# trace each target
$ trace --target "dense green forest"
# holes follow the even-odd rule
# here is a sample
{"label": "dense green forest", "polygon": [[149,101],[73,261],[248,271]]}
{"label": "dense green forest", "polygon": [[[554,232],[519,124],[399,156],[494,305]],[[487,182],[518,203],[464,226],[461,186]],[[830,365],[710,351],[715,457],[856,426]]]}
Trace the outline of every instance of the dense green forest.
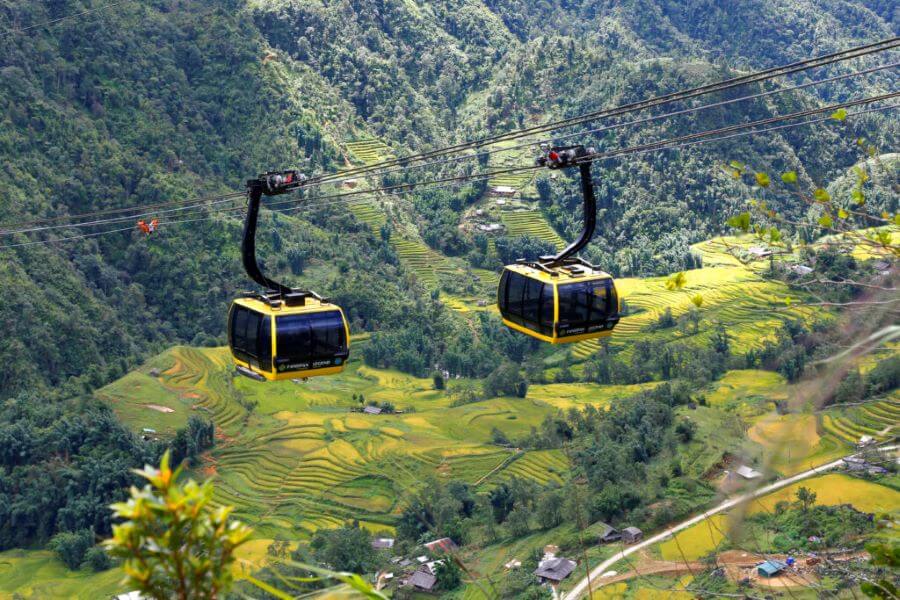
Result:
{"label": "dense green forest", "polygon": [[[196,416],[169,441],[140,440],[90,394],[172,344],[223,345],[228,301],[249,286],[238,256],[243,198],[221,199],[186,210],[160,208],[140,216],[162,218],[159,232],[145,237],[129,215],[112,229],[67,227],[77,215],[241,192],[244,180],[268,169],[298,168],[312,176],[363,163],[347,142],[379,139],[384,159],[585,113],[896,35],[898,9],[888,0],[763,0],[725,5],[713,0],[225,0],[126,0],[102,7],[100,0],[0,0],[0,232],[50,218],[54,228],[0,236],[0,413],[0,548],[52,546],[70,565],[108,566],[90,548],[110,531],[109,503],[121,499],[136,479],[130,469],[157,461],[167,446],[184,460],[215,444],[214,425]],[[675,409],[702,402],[697,391],[731,369],[766,368],[794,383],[830,345],[826,324],[788,322],[761,349],[733,349],[726,328],[717,326],[708,343],[643,341],[626,354],[601,346],[576,374],[563,359],[546,375],[539,343],[511,332],[488,310],[463,317],[448,305],[450,296],[493,294],[481,277],[516,259],[553,251],[553,242],[532,235],[485,235],[466,226],[466,219],[493,181],[478,181],[392,198],[375,228],[342,202],[317,202],[313,191],[301,209],[264,211],[259,250],[268,271],[293,284],[312,287],[344,307],[354,333],[371,333],[359,354],[366,365],[431,378],[442,391],[445,376],[483,379],[480,386],[453,388],[456,405],[499,396],[525,397],[531,384],[576,382],[624,385],[664,382],[606,410],[563,411],[518,438],[496,428],[492,444],[566,452],[591,501],[572,506],[574,487],[515,480],[479,497],[462,481],[439,482],[415,498],[398,519],[398,544],[407,549],[438,533],[465,543],[471,534],[523,536],[537,529],[625,519],[652,527],[689,513],[714,495],[698,473],[684,474],[674,457],[697,431]],[[617,276],[662,275],[703,265],[689,245],[728,231],[727,218],[743,209],[748,187],[717,169],[726,158],[778,172],[795,168],[804,184],[825,185],[839,179],[858,158],[855,138],[865,135],[876,147],[896,148],[900,123],[891,113],[875,113],[843,122],[595,163],[594,174],[600,208],[598,233],[584,255]],[[890,91],[897,87],[897,70],[883,70],[858,78],[577,139],[605,150]],[[566,173],[524,182],[522,192],[561,240],[573,239],[582,225],[577,177]],[[494,155],[386,175],[370,184],[398,185],[534,162],[534,147],[503,158]],[[894,358],[865,373],[848,372],[828,402],[841,405],[877,396],[898,387],[897,362]],[[419,240],[430,255],[454,260],[455,274],[430,282],[401,258],[397,240]],[[318,537],[295,558],[336,561],[348,543],[367,543],[366,533],[352,527]],[[884,63],[885,57],[869,57],[797,76],[794,85]],[[826,252],[819,256],[831,277],[850,277],[867,267]],[[677,319],[664,316],[651,328],[698,332],[697,311]],[[793,512],[765,525],[787,528],[785,544],[806,533]],[[773,209],[798,220],[809,212],[801,201],[773,198]],[[872,205],[896,212],[897,194],[874,194]],[[722,94],[716,101],[775,88],[767,85]],[[346,568],[363,572],[378,561],[368,554]],[[502,584],[507,598],[523,591],[513,576]],[[443,586],[458,585],[458,574],[444,573]],[[596,128],[603,123],[587,123],[558,135]],[[575,552],[583,543],[573,537],[562,546]],[[842,513],[821,511],[822,519],[839,519]],[[857,289],[828,298],[848,301]]]}

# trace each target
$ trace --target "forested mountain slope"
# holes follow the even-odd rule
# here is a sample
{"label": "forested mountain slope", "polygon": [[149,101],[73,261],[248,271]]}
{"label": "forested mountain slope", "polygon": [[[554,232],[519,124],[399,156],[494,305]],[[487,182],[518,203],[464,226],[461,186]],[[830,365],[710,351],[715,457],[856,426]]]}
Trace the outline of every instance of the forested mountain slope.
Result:
{"label": "forested mountain slope", "polygon": [[[389,1],[124,2],[43,28],[42,23],[102,5],[71,0],[49,3],[4,1],[0,9],[0,83],[0,156],[0,222],[7,226],[35,219],[114,208],[153,204],[239,189],[244,178],[265,169],[298,165],[308,171],[331,172],[344,162],[347,140],[376,136],[398,154],[642,98],[728,75],[890,36],[898,28],[894,14],[885,3],[759,1],[723,9],[713,2],[538,2],[455,0],[451,2]],[[0,397],[39,385],[54,387],[80,375],[69,390],[98,385],[123,372],[131,359],[179,340],[200,343],[222,337],[226,299],[246,285],[237,261],[238,211],[215,219],[165,228],[151,240],[129,232],[56,244],[5,248],[0,274],[3,289]],[[600,195],[613,204],[600,218],[604,229],[589,254],[616,272],[647,273],[680,267],[689,244],[722,230],[724,218],[742,199],[711,168],[734,149],[726,145],[599,165]],[[298,216],[317,225],[310,230],[285,217],[277,235],[263,241],[263,253],[281,252],[270,268],[288,274],[287,249],[312,265],[303,276],[339,299],[355,295],[371,275],[364,257],[375,256],[386,297],[414,301],[424,290],[409,284],[409,265],[393,255],[387,241],[338,208]],[[778,166],[802,159],[811,177],[825,180],[842,172],[853,160],[836,142],[863,130],[896,139],[897,121],[877,115],[849,123],[850,132],[790,132],[742,146],[740,159]],[[472,236],[458,233],[459,211],[479,193],[471,190],[462,195],[434,194],[396,208],[425,216],[407,218],[437,250],[472,257],[479,267],[500,264]],[[808,106],[853,96],[861,82],[853,81],[646,129],[625,131],[601,142],[613,146]],[[542,213],[563,237],[572,236],[580,220],[571,185],[562,181],[543,196]],[[356,301],[356,323],[375,330],[399,318],[398,301]],[[62,229],[3,238],[18,243],[78,235],[92,230]],[[866,90],[890,89],[897,76],[884,70],[865,79]],[[240,207],[240,199],[214,209]]]}

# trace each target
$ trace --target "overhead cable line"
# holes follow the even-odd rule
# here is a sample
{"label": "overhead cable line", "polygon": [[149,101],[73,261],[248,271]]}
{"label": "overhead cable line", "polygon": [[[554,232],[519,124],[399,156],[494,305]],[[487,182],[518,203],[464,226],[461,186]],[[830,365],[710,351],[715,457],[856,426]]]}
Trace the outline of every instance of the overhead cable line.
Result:
{"label": "overhead cable line", "polygon": [[[559,141],[653,122],[686,114],[699,112],[741,102],[755,100],[777,94],[785,93],[865,75],[900,66],[900,62],[893,62],[850,73],[759,93],[688,108],[625,122],[608,125],[593,129],[552,136],[553,141]],[[396,167],[366,174],[366,175],[382,177],[392,173],[401,172],[475,159],[482,156],[506,153],[533,146],[538,140],[459,156],[454,156],[440,160],[413,165]],[[305,186],[309,187],[331,183],[337,183],[338,179],[319,179]],[[338,173],[340,179],[344,178],[344,173]]]}
{"label": "overhead cable line", "polygon": [[[831,116],[758,129],[754,129],[760,125],[812,113],[820,113],[833,110],[836,106],[830,106],[810,111],[805,111],[726,128],[682,136],[649,144],[621,149],[595,155],[595,159],[641,154],[650,152],[677,149],[700,144],[717,142],[742,136],[755,135],[833,120]],[[410,194],[426,185],[425,191],[452,187],[457,184],[483,181],[495,176],[497,172],[463,176],[428,182],[423,182],[330,195],[279,201],[267,204],[270,209],[279,209],[282,213],[307,208],[321,208],[361,200],[363,195],[378,196],[397,196]],[[0,246],[0,250],[28,246],[83,239],[111,233],[134,230],[129,227],[49,240],[39,240]],[[161,222],[165,226],[215,219],[229,212],[243,211],[245,207],[236,207],[219,211],[203,217]],[[847,118],[899,108],[899,103],[848,113]],[[899,96],[900,91],[882,96],[854,101],[853,105],[869,103]],[[528,166],[514,169],[518,171],[531,170],[538,167]],[[727,131],[727,135],[712,136],[713,133],[722,133]],[[449,183],[452,185],[433,185],[439,183]],[[293,204],[294,208],[282,208]],[[200,213],[186,216],[193,217]]]}
{"label": "overhead cable line", "polygon": [[[148,205],[105,209],[72,215],[64,215],[33,220],[8,225],[4,227],[21,227],[61,221],[68,219],[78,219],[125,212],[134,213],[130,218],[137,218],[151,214],[149,211],[172,206],[182,206],[192,204],[202,205],[201,204],[227,198],[236,198],[245,196],[245,192],[232,192],[224,194],[188,199]],[[0,231],[0,234],[8,232]]]}
{"label": "overhead cable line", "polygon": [[[494,138],[515,139],[530,135],[538,129],[544,132],[599,118],[624,114],[677,100],[683,100],[753,82],[757,82],[815,67],[887,50],[900,46],[900,38],[895,38],[779,67],[724,81],[674,93],[545,125],[507,133]],[[378,171],[388,166],[400,165],[399,169],[385,171],[381,174],[477,157],[478,154],[435,162],[430,165],[406,165],[408,161],[424,160],[431,156],[444,155],[491,144],[491,137],[427,152],[312,178],[305,186],[308,188]],[[840,80],[898,66],[893,63],[813,82],[698,107],[694,107],[626,123],[616,124],[584,132],[568,134],[559,139],[635,125],[752,99]],[[75,218],[86,218],[112,212],[145,211],[185,203],[180,201],[164,204],[89,212],[74,216],[64,216],[28,221],[16,225],[25,226]],[[496,149],[487,153],[507,151],[530,145],[525,144],[506,149]],[[241,192],[235,193],[234,197],[243,196]]]}
{"label": "overhead cable line", "polygon": [[627,104],[527,128],[448,146],[440,149],[388,160],[315,179],[314,181],[327,180],[366,173],[382,168],[446,155],[523,137],[530,134],[543,133],[568,126],[642,110],[662,104],[689,99],[715,92],[727,90],[739,86],[779,77],[900,47],[900,37],[895,37],[814,58],[767,69],[746,75],[726,80]]}
{"label": "overhead cable line", "polygon": [[214,199],[163,210],[147,212],[145,208],[143,212],[137,214],[120,216],[97,220],[35,227],[23,229],[9,230],[0,230],[0,236],[60,229],[64,229],[76,227],[85,227],[129,221],[133,221],[142,217],[157,217],[161,215],[207,207],[233,201],[245,195],[234,193]]}
{"label": "overhead cable line", "polygon": [[36,29],[54,26],[64,21],[94,13],[101,12],[105,10],[125,3],[128,0],[119,0],[110,3],[76,13],[71,14],[22,28],[16,29],[10,29],[3,32],[3,37],[9,37]]}

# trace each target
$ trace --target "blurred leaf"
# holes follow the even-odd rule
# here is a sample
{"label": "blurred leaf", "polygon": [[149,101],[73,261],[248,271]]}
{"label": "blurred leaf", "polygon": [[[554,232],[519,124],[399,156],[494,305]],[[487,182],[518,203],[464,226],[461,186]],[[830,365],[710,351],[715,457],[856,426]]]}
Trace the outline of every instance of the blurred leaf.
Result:
{"label": "blurred leaf", "polygon": [[788,184],[792,184],[796,183],[798,179],[796,171],[787,171],[780,176],[783,182]]}
{"label": "blurred leaf", "polygon": [[869,178],[867,171],[859,165],[854,165],[852,169],[855,174],[860,185],[865,183]]}
{"label": "blurred leaf", "polygon": [[782,239],[782,235],[780,231],[774,227],[769,228],[769,238],[771,242],[776,243]]}
{"label": "blurred leaf", "polygon": [[251,583],[262,590],[271,595],[274,596],[280,600],[293,600],[294,596],[281,591],[270,585],[249,575],[245,575],[244,578]]}
{"label": "blurred leaf", "polygon": [[848,114],[845,108],[839,108],[830,115],[831,119],[839,121],[844,121],[847,117]]}
{"label": "blurred leaf", "polygon": [[814,191],[814,197],[817,202],[825,203],[831,201],[831,196],[824,188],[819,188]]}
{"label": "blurred leaf", "polygon": [[702,295],[698,294],[696,294],[690,298],[691,302],[698,308],[700,308],[703,304],[704,300]]}
{"label": "blurred leaf", "polygon": [[866,199],[863,191],[857,188],[852,190],[851,195],[852,198],[856,204],[861,205],[865,204]]}
{"label": "blurred leaf", "polygon": [[755,174],[756,183],[760,186],[764,188],[768,188],[771,182],[769,176],[765,173],[759,172]]}
{"label": "blurred leaf", "polygon": [[289,560],[284,563],[299,568],[321,575],[327,578],[335,579],[344,583],[360,593],[364,596],[373,600],[388,600],[386,596],[375,590],[372,585],[359,575],[354,573],[342,572],[337,572],[312,565]]}
{"label": "blurred leaf", "polygon": [[839,208],[837,215],[839,219],[845,219],[849,216],[846,210],[842,208]]}
{"label": "blurred leaf", "polygon": [[727,220],[727,225],[733,228],[739,229],[746,233],[750,229],[751,217],[749,212],[744,212],[732,217]]}
{"label": "blurred leaf", "polygon": [[826,228],[831,228],[833,224],[833,220],[831,216],[827,214],[825,214],[818,219],[818,223],[821,227]]}

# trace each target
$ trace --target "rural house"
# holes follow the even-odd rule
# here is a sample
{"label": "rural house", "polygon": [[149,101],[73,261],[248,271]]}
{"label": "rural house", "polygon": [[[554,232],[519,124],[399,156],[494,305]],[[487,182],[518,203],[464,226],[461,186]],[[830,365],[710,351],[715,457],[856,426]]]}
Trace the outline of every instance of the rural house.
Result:
{"label": "rural house", "polygon": [[758,574],[762,577],[774,577],[779,575],[783,570],[787,568],[787,564],[779,560],[768,560],[757,565]]}
{"label": "rural house", "polygon": [[374,538],[371,543],[372,549],[389,549],[393,548],[395,539],[391,538]]}
{"label": "rural house", "polygon": [[407,585],[421,591],[430,592],[432,591],[436,584],[437,579],[435,575],[417,569],[408,580]]}
{"label": "rural house", "polygon": [[509,197],[514,196],[516,192],[516,189],[510,186],[504,186],[496,186],[491,189],[491,193],[496,196]]}
{"label": "rural house", "polygon": [[363,410],[364,413],[373,415],[377,415],[381,414],[382,410],[380,407],[374,406],[366,406]]}
{"label": "rural house", "polygon": [[635,543],[640,541],[643,537],[643,533],[640,529],[636,527],[631,526],[623,529],[621,533],[621,537],[624,543],[629,544]]}
{"label": "rural house", "polygon": [[612,526],[605,523],[599,524],[602,528],[599,537],[599,543],[612,543],[621,540],[621,533]]}
{"label": "rural house", "polygon": [[737,468],[735,472],[741,477],[745,479],[750,480],[758,478],[761,476],[761,473],[746,465],[742,465]]}
{"label": "rural house", "polygon": [[539,579],[541,583],[545,583],[558,584],[570,575],[578,564],[575,561],[561,557],[559,558],[553,558],[542,560],[534,573]]}

